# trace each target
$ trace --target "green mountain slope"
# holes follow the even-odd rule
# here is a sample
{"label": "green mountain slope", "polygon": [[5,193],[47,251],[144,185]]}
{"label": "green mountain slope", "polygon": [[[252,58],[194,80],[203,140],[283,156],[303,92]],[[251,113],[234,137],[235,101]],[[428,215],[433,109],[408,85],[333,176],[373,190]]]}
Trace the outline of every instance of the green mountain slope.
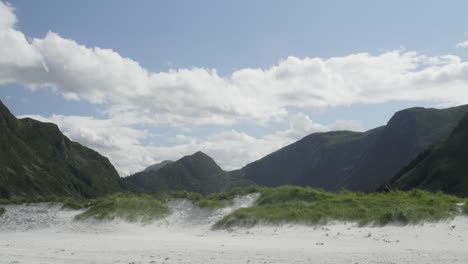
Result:
{"label": "green mountain slope", "polygon": [[120,177],[108,159],[98,153],[75,142],[71,141],[63,135],[55,124],[40,122],[29,118],[17,119],[0,101],[0,198],[7,198],[11,196],[19,196],[32,197],[53,195],[80,198],[89,198],[113,192],[122,190]]}
{"label": "green mountain slope", "polygon": [[246,166],[234,173],[245,179],[248,179],[265,186],[276,186],[288,184],[313,186],[333,191],[342,188],[361,191],[374,191],[384,182],[388,180],[399,170],[430,145],[439,143],[447,138],[456,125],[468,110],[468,105],[445,109],[411,108],[397,112],[390,120],[387,125],[362,133],[343,131],[338,131],[312,134],[265,157]]}
{"label": "green mountain slope", "polygon": [[434,191],[443,191],[448,193],[468,197],[468,115],[467,113],[446,141],[423,152],[403,170],[390,181],[390,187],[407,190],[413,188],[419,188]]}
{"label": "green mountain slope", "polygon": [[129,189],[137,192],[154,193],[170,192],[175,191],[183,191],[198,192],[203,194],[207,194],[224,191],[233,187],[245,185],[242,181],[235,181],[228,176],[226,172],[221,169],[214,161],[211,157],[201,152],[198,152],[192,155],[184,157],[174,162],[165,165],[157,170],[146,170],[135,174],[125,178],[124,182]]}

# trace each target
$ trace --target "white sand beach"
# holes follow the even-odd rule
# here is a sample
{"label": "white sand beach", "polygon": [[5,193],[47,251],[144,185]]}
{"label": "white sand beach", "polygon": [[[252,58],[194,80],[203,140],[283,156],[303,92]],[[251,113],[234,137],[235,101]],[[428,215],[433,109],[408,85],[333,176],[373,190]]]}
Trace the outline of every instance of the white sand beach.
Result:
{"label": "white sand beach", "polygon": [[363,227],[350,223],[337,223],[324,226],[283,225],[279,226],[259,226],[252,228],[238,228],[227,230],[210,230],[211,224],[225,214],[240,206],[248,206],[256,197],[245,197],[237,200],[233,207],[217,210],[206,210],[193,207],[189,201],[178,201],[170,205],[174,213],[166,218],[149,225],[133,224],[118,222],[77,222],[72,220],[77,211],[62,210],[60,205],[46,204],[7,206],[7,213],[0,219],[0,263],[206,263],[455,263],[468,263],[468,217],[458,217],[446,222],[432,223],[410,226]]}

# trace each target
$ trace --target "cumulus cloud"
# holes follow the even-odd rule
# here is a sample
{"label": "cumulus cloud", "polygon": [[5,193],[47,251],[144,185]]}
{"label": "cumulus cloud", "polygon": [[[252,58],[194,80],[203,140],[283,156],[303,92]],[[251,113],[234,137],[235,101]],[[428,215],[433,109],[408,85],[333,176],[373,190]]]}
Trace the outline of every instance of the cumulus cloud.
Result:
{"label": "cumulus cloud", "polygon": [[31,68],[40,67],[41,63],[41,55],[27,40],[24,34],[14,29],[17,20],[13,12],[13,8],[10,6],[0,1],[0,83],[19,81],[15,77],[17,71],[20,71],[27,68]]}
{"label": "cumulus cloud", "polygon": [[459,48],[467,48],[468,46],[468,40],[466,41],[460,42],[456,44],[456,47]]}
{"label": "cumulus cloud", "polygon": [[[317,108],[345,105],[379,103],[391,101],[434,101],[439,104],[450,105],[468,102],[468,63],[455,55],[430,56],[406,50],[387,51],[380,54],[358,53],[340,57],[324,58],[300,58],[291,56],[268,68],[246,68],[234,71],[229,76],[220,76],[215,69],[200,68],[176,69],[163,72],[152,72],[130,58],[126,58],[111,49],[88,47],[50,31],[45,37],[30,40],[16,28],[17,19],[12,7],[0,1],[0,84],[16,83],[32,89],[51,89],[62,94],[68,100],[83,100],[99,106],[104,110],[105,119],[74,116],[50,116],[48,120],[58,123],[62,130],[73,139],[98,150],[110,158],[123,175],[142,169],[145,166],[164,159],[175,159],[200,149],[212,155],[226,169],[236,168],[312,132],[340,129],[361,130],[360,122],[351,120],[338,120],[331,124],[314,123],[305,113],[292,114],[290,108],[307,113]],[[135,128],[139,124],[154,127],[168,125],[183,128],[202,125],[218,125],[227,127],[222,133],[197,137],[181,134],[174,137],[174,144],[170,146],[144,146],[142,142],[152,136],[150,132]],[[228,129],[229,125],[245,122],[257,122],[264,125],[274,121],[289,122],[289,128],[255,138],[242,131]]]}
{"label": "cumulus cloud", "polygon": [[288,107],[308,108],[365,103],[379,103],[394,100],[431,100],[454,104],[468,101],[468,63],[457,56],[430,56],[408,51],[390,51],[375,55],[361,53],[331,58],[305,58],[289,57],[266,69],[247,68],[238,70],[225,77],[219,76],[215,69],[197,68],[172,70],[165,72],[150,72],[130,58],[125,58],[110,49],[86,47],[71,39],[66,39],[51,31],[43,38],[28,42],[23,34],[15,29],[16,18],[11,7],[2,3],[0,7],[2,17],[0,29],[0,83],[15,82],[31,88],[49,87],[61,92],[66,99],[88,101],[94,104],[105,104],[108,116],[127,116],[129,122],[155,124],[167,123],[180,125],[209,124],[229,124],[249,120],[265,122],[284,119],[288,113]]}
{"label": "cumulus cloud", "polygon": [[6,3],[0,2],[0,30],[7,30],[14,27],[17,21],[16,17],[13,12],[13,10],[14,10],[12,6]]}

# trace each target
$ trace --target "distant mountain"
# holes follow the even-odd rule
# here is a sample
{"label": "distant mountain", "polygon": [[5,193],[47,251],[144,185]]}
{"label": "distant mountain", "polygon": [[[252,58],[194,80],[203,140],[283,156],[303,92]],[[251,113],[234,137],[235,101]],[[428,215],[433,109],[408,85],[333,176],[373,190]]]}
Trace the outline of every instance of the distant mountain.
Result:
{"label": "distant mountain", "polygon": [[232,173],[261,185],[270,186],[276,186],[288,184],[313,186],[333,191],[343,188],[360,191],[374,191],[384,182],[388,180],[404,166],[430,145],[439,143],[445,140],[468,110],[468,105],[445,109],[429,109],[418,107],[399,111],[391,118],[387,125],[364,132],[337,131],[322,133],[314,133],[259,160],[251,163]]}
{"label": "distant mountain", "polygon": [[169,160],[165,160],[161,162],[150,166],[143,170],[146,172],[153,171],[157,171],[166,165],[170,163],[172,163],[174,162]]}
{"label": "distant mountain", "polygon": [[184,157],[176,161],[167,164],[157,170],[145,170],[125,178],[124,181],[128,189],[138,192],[153,193],[158,193],[176,191],[183,191],[198,192],[203,194],[207,194],[224,191],[233,187],[244,185],[246,181],[238,181],[234,180],[224,171],[218,166],[212,158],[202,152],[196,152],[195,154]]}
{"label": "distant mountain", "polygon": [[60,132],[59,128],[55,124],[40,122],[29,118],[17,119],[0,101],[0,198],[7,198],[11,196],[24,196],[29,197],[54,195],[81,198],[90,198],[109,193],[122,190],[121,181],[117,172],[107,158],[92,150],[70,140]]}
{"label": "distant mountain", "polygon": [[423,152],[389,182],[390,188],[394,188],[406,190],[414,188],[419,188],[434,191],[441,191],[452,194],[468,197],[468,113],[460,122],[446,141],[436,146],[429,148]]}

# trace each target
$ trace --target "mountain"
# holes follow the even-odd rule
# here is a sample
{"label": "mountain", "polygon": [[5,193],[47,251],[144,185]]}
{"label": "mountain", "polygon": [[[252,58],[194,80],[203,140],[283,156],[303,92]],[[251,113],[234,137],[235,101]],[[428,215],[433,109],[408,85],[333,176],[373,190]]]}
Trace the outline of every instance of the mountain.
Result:
{"label": "mountain", "polygon": [[41,122],[29,118],[17,119],[0,100],[0,198],[6,198],[13,196],[35,197],[40,196],[62,196],[80,198],[90,198],[109,193],[122,190],[121,181],[119,175],[109,160],[98,153],[77,143],[70,140],[60,132],[59,128],[54,124]]}
{"label": "mountain", "polygon": [[407,190],[413,188],[419,188],[434,191],[440,191],[461,196],[468,197],[468,113],[460,122],[446,141],[436,146],[429,148],[423,152],[391,180],[389,184],[390,188]]}
{"label": "mountain", "polygon": [[321,133],[314,133],[259,160],[249,164],[237,172],[241,177],[249,179],[261,185],[269,186],[292,185],[314,186],[330,190],[336,190],[345,185],[346,178],[342,176],[349,174],[359,162],[363,153],[367,152],[372,142],[375,141],[376,135],[380,133],[381,128],[364,133],[345,131],[337,131]]}
{"label": "mountain", "polygon": [[138,192],[153,193],[158,193],[176,191],[183,191],[198,192],[203,194],[207,194],[224,191],[233,187],[244,185],[246,181],[237,181],[233,179],[224,171],[218,166],[212,158],[202,152],[196,152],[195,154],[184,157],[176,161],[167,164],[157,170],[145,170],[125,178],[124,181],[128,189]]}
{"label": "mountain", "polygon": [[169,160],[165,160],[159,163],[155,164],[154,164],[150,166],[143,170],[146,172],[153,171],[157,171],[166,165],[170,163],[172,163],[174,162]]}
{"label": "mountain", "polygon": [[344,188],[357,191],[374,191],[384,182],[388,180],[404,166],[430,145],[439,143],[446,139],[457,124],[468,110],[468,105],[444,109],[430,109],[418,107],[403,110],[395,113],[386,125],[364,132],[337,131],[312,134],[265,157],[249,164],[234,173],[244,179],[251,180],[258,184],[268,186],[276,186],[288,184],[312,186],[332,191]]}

